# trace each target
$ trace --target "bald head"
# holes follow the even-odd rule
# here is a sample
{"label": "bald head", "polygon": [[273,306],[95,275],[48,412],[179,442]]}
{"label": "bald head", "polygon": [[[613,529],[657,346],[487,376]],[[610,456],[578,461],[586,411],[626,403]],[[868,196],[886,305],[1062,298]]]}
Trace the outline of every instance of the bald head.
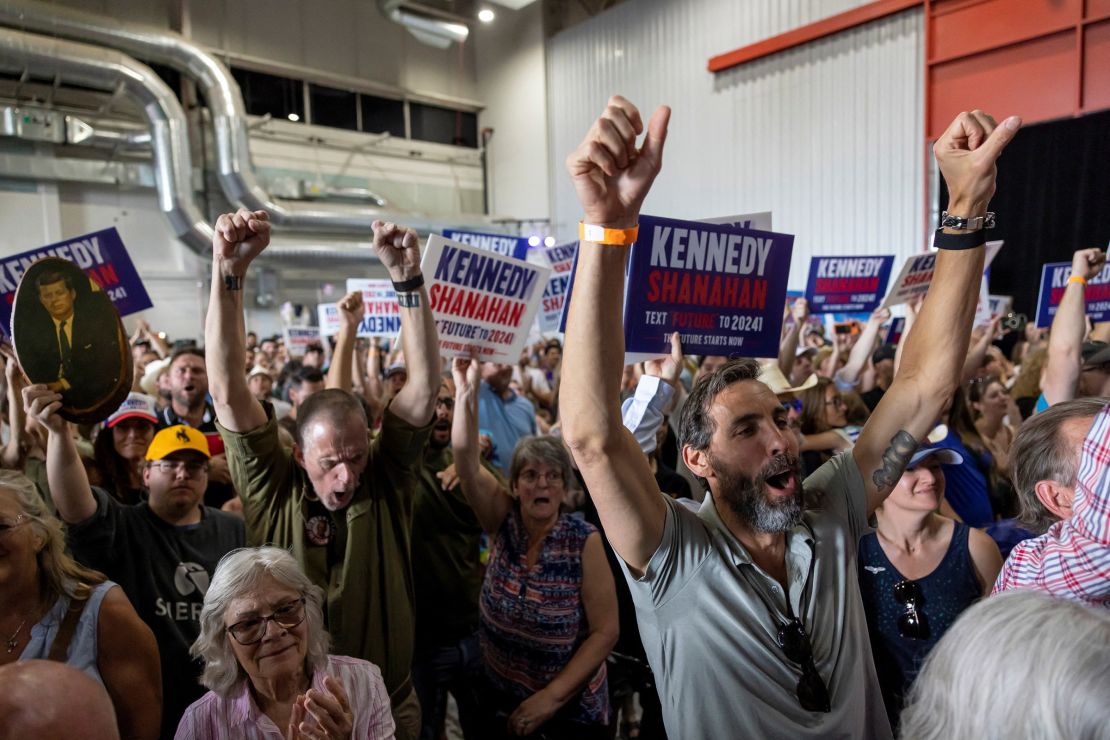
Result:
{"label": "bald head", "polygon": [[39,660],[17,662],[0,667],[0,718],[0,740],[14,740],[28,738],[39,740],[60,740],[79,736],[88,740],[119,740],[116,717],[110,698],[103,686],[82,672],[59,662]]}

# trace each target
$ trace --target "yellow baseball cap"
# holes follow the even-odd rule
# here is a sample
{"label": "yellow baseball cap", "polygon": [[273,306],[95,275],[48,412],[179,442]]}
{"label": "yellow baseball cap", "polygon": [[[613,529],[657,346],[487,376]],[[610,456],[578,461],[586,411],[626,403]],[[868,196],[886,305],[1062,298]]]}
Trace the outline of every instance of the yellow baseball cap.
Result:
{"label": "yellow baseball cap", "polygon": [[184,425],[175,425],[159,431],[154,437],[146,453],[147,461],[161,460],[173,453],[188,450],[201,453],[207,458],[211,457],[209,446],[205,436],[197,430]]}

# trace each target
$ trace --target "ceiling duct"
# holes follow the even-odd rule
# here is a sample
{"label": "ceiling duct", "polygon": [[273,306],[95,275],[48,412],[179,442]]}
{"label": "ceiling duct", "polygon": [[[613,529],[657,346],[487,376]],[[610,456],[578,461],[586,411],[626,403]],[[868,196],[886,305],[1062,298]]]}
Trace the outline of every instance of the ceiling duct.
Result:
{"label": "ceiling duct", "polygon": [[160,208],[166,216],[175,234],[193,250],[199,252],[210,249],[213,232],[193,200],[191,181],[192,171],[186,118],[175,95],[150,68],[119,52],[83,44],[0,28],[0,69],[10,73],[21,73],[25,70],[36,76],[55,78],[110,92],[118,90],[138,103],[150,125],[150,144],[154,154],[154,173]]}
{"label": "ceiling duct", "polygon": [[366,207],[346,207],[332,210],[294,204],[283,205],[275,202],[259,182],[250,159],[248,121],[240,90],[227,67],[209,51],[176,33],[91,14],[33,0],[0,0],[0,25],[109,46],[149,61],[172,67],[196,83],[208,106],[215,130],[218,179],[228,201],[251,210],[267,210],[274,224],[286,230],[322,234],[368,235],[375,219],[395,221],[423,231],[437,231],[447,223],[458,227],[490,225],[487,218],[462,214],[433,214]]}
{"label": "ceiling duct", "polygon": [[407,29],[415,38],[423,43],[442,49],[448,48],[451,43],[463,43],[468,39],[469,27],[465,18],[423,5],[403,0],[378,0],[378,7],[384,16]]}

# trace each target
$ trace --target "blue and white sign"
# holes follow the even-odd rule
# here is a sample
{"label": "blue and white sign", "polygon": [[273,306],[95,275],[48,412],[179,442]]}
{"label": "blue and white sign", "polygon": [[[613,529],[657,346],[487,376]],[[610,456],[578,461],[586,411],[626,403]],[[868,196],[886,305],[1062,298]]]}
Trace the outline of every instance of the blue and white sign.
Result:
{"label": "blue and white sign", "polygon": [[387,279],[359,279],[349,278],[346,285],[347,292],[361,291],[364,305],[364,315],[356,333],[357,337],[382,337],[393,338],[397,336],[401,327],[400,309],[392,282]]}
{"label": "blue and white sign", "polygon": [[46,257],[57,257],[75,263],[112,301],[118,313],[122,316],[138,312],[152,307],[152,302],[116,229],[112,227],[0,259],[0,322],[6,332],[10,326],[12,306],[18,285],[24,273],[34,262]]}
{"label": "blue and white sign", "polygon": [[815,257],[811,259],[806,295],[810,311],[814,313],[869,313],[879,306],[885,293],[892,268],[894,256],[876,256]]}
{"label": "blue and white sign", "polygon": [[[1045,263],[1042,270],[1036,318],[1036,327],[1049,328],[1066,289],[1071,272],[1071,262]],[[1106,265],[1098,275],[1089,281],[1085,288],[1085,306],[1087,317],[1094,323],[1110,320],[1110,265]]]}
{"label": "blue and white sign", "polygon": [[450,240],[476,247],[483,250],[488,251],[522,260],[527,259],[529,247],[528,238],[505,235],[491,234],[458,230],[444,230],[443,236]]}
{"label": "blue and white sign", "polygon": [[667,354],[670,350],[670,334],[679,331],[685,353],[696,355],[742,355],[748,357],[777,357],[793,242],[793,235],[640,215],[639,239],[631,250],[625,306],[625,341],[627,353]]}

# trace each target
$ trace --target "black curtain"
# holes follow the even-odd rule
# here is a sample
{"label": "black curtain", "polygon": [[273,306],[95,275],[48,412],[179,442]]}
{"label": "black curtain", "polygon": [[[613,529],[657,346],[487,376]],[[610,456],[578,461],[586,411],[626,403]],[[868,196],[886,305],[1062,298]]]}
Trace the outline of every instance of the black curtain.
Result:
{"label": "black curtain", "polygon": [[[1110,239],[1110,110],[1074,118],[1023,127],[1005,150],[999,162],[998,188],[989,208],[998,215],[998,225],[988,233],[988,239],[1005,239],[1005,245],[991,266],[990,288],[993,294],[1014,295],[1014,310],[1034,318],[1042,264],[1049,262],[1070,262],[1074,250],[1093,247],[1106,248]],[[943,209],[948,199],[942,180],[939,211]]]}

